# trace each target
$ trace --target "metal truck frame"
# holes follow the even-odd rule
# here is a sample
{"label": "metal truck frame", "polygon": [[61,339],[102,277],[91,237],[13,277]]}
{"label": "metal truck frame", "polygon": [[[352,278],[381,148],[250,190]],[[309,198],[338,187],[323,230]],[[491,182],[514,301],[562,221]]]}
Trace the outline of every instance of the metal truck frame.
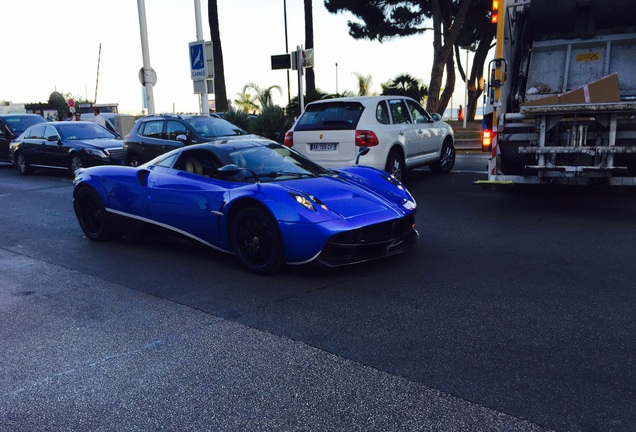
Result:
{"label": "metal truck frame", "polygon": [[491,62],[485,105],[482,150],[491,152],[488,169],[488,179],[481,184],[546,184],[636,186],[636,21],[633,0],[493,0],[493,21],[497,21],[497,41],[494,58]]}

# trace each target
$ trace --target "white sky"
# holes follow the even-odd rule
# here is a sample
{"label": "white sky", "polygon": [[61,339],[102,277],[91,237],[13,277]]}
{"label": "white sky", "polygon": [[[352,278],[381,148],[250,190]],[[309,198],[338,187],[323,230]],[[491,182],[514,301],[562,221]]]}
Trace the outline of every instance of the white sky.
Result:
{"label": "white sky", "polygon": [[[137,0],[70,0],[62,1],[40,0],[3,0],[0,33],[2,44],[2,63],[0,69],[0,99],[17,103],[45,102],[54,90],[93,100],[95,96],[99,50],[101,43],[101,57],[97,95],[97,103],[119,103],[120,112],[139,113],[143,107],[142,88],[137,75],[143,64]],[[352,19],[352,15],[327,13],[322,0],[313,0],[315,68],[316,84],[318,88],[329,93],[336,92],[336,77],[340,93],[345,90],[357,92],[357,79],[353,73],[372,76],[372,90],[380,92],[380,84],[406,72],[428,84],[432,58],[432,34],[396,39],[384,43],[354,40],[348,35],[347,20]],[[263,88],[278,84],[282,89],[282,94],[274,93],[276,102],[281,105],[287,104],[287,73],[283,70],[271,70],[271,55],[285,53],[284,0],[217,0],[228,98],[234,101],[246,83],[253,82]],[[199,100],[193,91],[188,54],[188,43],[196,40],[195,0],[145,0],[149,43],[150,63],[158,77],[154,92],[155,112],[199,112]],[[304,43],[304,19],[303,0],[287,0],[288,41],[290,51]],[[201,0],[204,39],[210,40],[209,25],[207,21],[207,0]],[[296,72],[290,70],[292,98],[298,93]],[[462,89],[457,89],[458,103],[462,103]]]}

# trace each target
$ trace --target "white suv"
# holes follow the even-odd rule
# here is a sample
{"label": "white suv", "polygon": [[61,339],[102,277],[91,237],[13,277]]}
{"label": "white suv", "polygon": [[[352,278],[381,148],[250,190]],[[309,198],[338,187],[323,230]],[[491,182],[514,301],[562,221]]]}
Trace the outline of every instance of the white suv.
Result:
{"label": "white suv", "polygon": [[322,100],[308,104],[305,110],[285,136],[285,144],[325,167],[334,168],[356,164],[361,149],[368,148],[369,152],[360,154],[359,164],[373,167],[384,170],[399,180],[403,179],[407,169],[427,165],[436,173],[447,173],[451,171],[455,161],[454,134],[452,128],[442,120],[438,114],[430,115],[413,99],[401,96],[363,96]]}

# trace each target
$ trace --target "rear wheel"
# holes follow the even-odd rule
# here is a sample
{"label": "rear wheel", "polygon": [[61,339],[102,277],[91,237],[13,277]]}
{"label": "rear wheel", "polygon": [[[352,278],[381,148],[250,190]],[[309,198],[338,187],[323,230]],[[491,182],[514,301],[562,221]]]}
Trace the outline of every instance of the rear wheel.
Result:
{"label": "rear wheel", "polygon": [[255,206],[249,206],[239,211],[232,221],[231,230],[231,238],[233,247],[239,259],[251,272],[259,274],[270,274],[279,270],[283,264],[283,246],[276,223],[267,212]]}
{"label": "rear wheel", "polygon": [[142,164],[142,160],[141,159],[138,155],[134,154],[131,155],[127,157],[127,165],[134,167],[136,167]]}
{"label": "rear wheel", "polygon": [[450,140],[446,140],[443,145],[440,154],[439,160],[430,165],[432,171],[437,174],[445,174],[450,172],[454,166],[456,155],[455,149],[453,144]]}
{"label": "rear wheel", "polygon": [[399,181],[402,181],[406,174],[406,167],[403,156],[400,152],[396,150],[392,150],[389,154],[387,160],[385,168],[386,172],[394,177]]}
{"label": "rear wheel", "polygon": [[108,222],[106,210],[102,200],[98,193],[90,187],[84,187],[78,191],[74,201],[74,207],[75,213],[81,228],[85,235],[90,239],[94,241],[105,241],[111,239],[113,235]]}
{"label": "rear wheel", "polygon": [[18,153],[15,158],[16,163],[15,164],[17,170],[20,175],[27,175],[31,173],[32,172],[32,168],[31,167],[22,153]]}

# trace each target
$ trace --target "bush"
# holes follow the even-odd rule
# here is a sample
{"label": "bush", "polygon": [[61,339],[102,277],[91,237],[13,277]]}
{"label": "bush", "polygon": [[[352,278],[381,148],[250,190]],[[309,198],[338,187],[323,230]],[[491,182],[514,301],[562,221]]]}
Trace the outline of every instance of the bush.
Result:
{"label": "bush", "polygon": [[292,121],[287,117],[283,108],[273,105],[268,105],[262,110],[261,114],[254,118],[250,121],[248,130],[252,133],[283,143],[286,131],[291,127]]}

